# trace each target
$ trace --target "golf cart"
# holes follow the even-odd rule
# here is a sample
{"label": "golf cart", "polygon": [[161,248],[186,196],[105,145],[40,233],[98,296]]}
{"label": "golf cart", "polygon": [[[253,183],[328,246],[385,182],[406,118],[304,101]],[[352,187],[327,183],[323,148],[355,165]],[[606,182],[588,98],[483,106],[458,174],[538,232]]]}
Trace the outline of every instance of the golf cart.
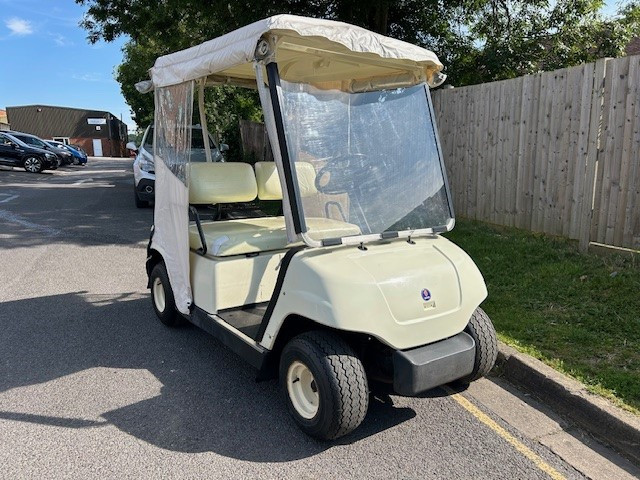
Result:
{"label": "golf cart", "polygon": [[[488,294],[480,272],[468,255],[441,235],[454,227],[454,216],[428,88],[442,84],[441,64],[433,52],[344,23],[278,14],[192,48],[158,58],[150,72],[151,80],[136,84],[140,92],[155,91],[154,159],[156,176],[155,215],[146,264],[154,312],[167,327],[187,320],[205,330],[257,368],[257,379],[279,378],[289,411],[303,432],[318,438],[333,439],[353,431],[366,416],[371,382],[384,382],[400,395],[412,396],[453,381],[468,383],[491,370],[498,350],[492,323],[479,306]],[[204,89],[229,84],[258,90],[274,162],[190,162],[191,126],[196,93],[201,126],[206,129]],[[257,201],[281,203],[281,211],[274,216],[255,206]]]}

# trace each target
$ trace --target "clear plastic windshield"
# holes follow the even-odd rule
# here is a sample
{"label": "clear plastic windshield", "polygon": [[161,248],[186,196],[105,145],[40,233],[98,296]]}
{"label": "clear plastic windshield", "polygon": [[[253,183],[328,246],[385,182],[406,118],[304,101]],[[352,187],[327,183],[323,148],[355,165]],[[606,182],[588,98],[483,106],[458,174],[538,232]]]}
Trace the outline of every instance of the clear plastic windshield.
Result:
{"label": "clear plastic windshield", "polygon": [[319,90],[309,85],[282,81],[283,103],[283,119],[290,158],[295,163],[303,213],[308,230],[307,234],[313,240],[388,232],[412,231],[430,228],[443,228],[449,224],[452,215],[425,85],[370,92],[350,93],[338,90]]}

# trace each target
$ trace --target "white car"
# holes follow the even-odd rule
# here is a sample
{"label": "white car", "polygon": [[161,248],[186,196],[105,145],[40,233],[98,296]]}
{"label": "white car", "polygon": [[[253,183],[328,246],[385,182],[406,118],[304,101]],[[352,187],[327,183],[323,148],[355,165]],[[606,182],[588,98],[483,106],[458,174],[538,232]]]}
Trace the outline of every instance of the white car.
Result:
{"label": "white car", "polygon": [[[155,175],[153,153],[153,139],[154,128],[152,124],[146,128],[140,147],[138,147],[132,142],[127,143],[127,148],[137,153],[133,163],[134,181],[134,198],[136,207],[141,208],[148,207],[150,202],[154,200],[155,188]],[[192,126],[192,135],[190,157],[190,162],[206,162],[206,153],[203,140],[202,129],[199,125]],[[221,144],[219,149],[211,135],[209,135],[209,144],[211,151],[211,157],[213,162],[224,162],[225,160],[221,152],[227,151],[229,147],[225,144]]]}

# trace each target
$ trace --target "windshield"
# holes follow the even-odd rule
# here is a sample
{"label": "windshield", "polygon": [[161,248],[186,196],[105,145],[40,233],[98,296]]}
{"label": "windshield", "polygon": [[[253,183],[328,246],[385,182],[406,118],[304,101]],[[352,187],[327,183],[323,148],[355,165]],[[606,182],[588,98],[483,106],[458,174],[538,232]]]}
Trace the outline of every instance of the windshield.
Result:
{"label": "windshield", "polygon": [[[303,213],[308,229],[308,234],[314,241],[330,237],[446,227],[452,217],[425,85],[362,93],[349,93],[338,90],[320,90],[308,85],[282,81],[284,124],[290,159],[295,162]],[[350,228],[314,229],[319,217],[349,224]]]}

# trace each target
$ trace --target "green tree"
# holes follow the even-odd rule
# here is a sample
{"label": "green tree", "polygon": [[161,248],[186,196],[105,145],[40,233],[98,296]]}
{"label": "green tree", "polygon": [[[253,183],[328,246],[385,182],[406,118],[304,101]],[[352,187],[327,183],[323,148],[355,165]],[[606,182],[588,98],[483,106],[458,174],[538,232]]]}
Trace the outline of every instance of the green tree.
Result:
{"label": "green tree", "polygon": [[[153,98],[137,93],[133,84],[145,79],[156,57],[197,44],[273,14],[289,13],[344,21],[434,50],[443,62],[451,83],[458,86],[515,77],[520,75],[569,66],[607,56],[620,56],[631,37],[640,34],[640,0],[622,3],[617,18],[606,18],[600,12],[604,0],[456,0],[444,2],[437,0],[286,0],[276,3],[264,0],[75,0],[88,8],[82,23],[90,42],[110,41],[125,34],[129,39],[123,50],[123,62],[117,69],[116,77],[138,124],[148,123],[153,115]],[[207,98],[208,121],[215,125],[223,140],[233,136],[237,118],[256,118],[260,115],[257,98],[254,92],[226,87],[210,93]]]}

